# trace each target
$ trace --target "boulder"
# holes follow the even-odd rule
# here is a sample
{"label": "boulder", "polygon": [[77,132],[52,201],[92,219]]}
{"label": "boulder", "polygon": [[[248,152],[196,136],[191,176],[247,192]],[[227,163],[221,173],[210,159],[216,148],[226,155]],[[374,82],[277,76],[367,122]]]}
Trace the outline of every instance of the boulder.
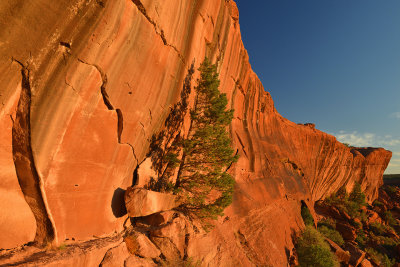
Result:
{"label": "boulder", "polygon": [[125,266],[124,265],[124,260],[128,258],[130,255],[127,248],[126,243],[122,242],[121,244],[116,247],[109,249],[105,255],[100,265],[98,266],[103,267]]}
{"label": "boulder", "polygon": [[183,216],[178,216],[169,223],[157,229],[150,231],[150,239],[162,250],[164,255],[168,258],[171,259],[183,257],[186,244],[189,240],[190,236],[194,236],[194,231],[192,226],[190,222]]}
{"label": "boulder", "polygon": [[140,218],[142,219],[140,220],[146,224],[153,226],[159,226],[165,224],[170,221],[171,221],[174,216],[177,216],[177,212],[170,210],[171,211],[167,211],[153,214]]}
{"label": "boulder", "polygon": [[176,195],[163,193],[147,190],[143,188],[129,187],[125,193],[125,203],[128,214],[131,217],[140,217],[145,216],[163,211],[170,210],[180,205],[181,204]]}
{"label": "boulder", "polygon": [[322,202],[317,202],[315,206],[315,211],[319,214],[324,216],[325,217],[330,217],[336,220],[341,221],[349,221],[352,219],[351,218],[347,213],[343,211],[339,211],[336,207],[328,205]]}
{"label": "boulder", "polygon": [[336,208],[332,206],[326,205],[325,203],[321,202],[316,202],[315,207],[314,207],[317,214],[323,215],[325,217],[329,217],[339,220],[343,219],[343,218],[339,210]]}
{"label": "boulder", "polygon": [[327,238],[324,239],[326,240],[337,257],[338,261],[342,263],[348,264],[350,260],[350,253],[342,249],[341,247],[331,240]]}
{"label": "boulder", "polygon": [[368,210],[367,212],[368,220],[368,224],[375,223],[373,222],[380,223],[382,222],[382,220],[377,212],[376,212],[372,210]]}
{"label": "boulder", "polygon": [[340,213],[343,221],[344,218],[346,221],[350,221],[351,219],[352,218],[348,215],[349,214],[344,211],[340,211]]}
{"label": "boulder", "polygon": [[128,235],[124,238],[124,241],[128,250],[130,254],[139,256],[145,258],[157,258],[161,253],[159,249],[143,234],[137,232],[133,232]]}
{"label": "boulder", "polygon": [[358,248],[356,245],[350,242],[348,242],[345,244],[345,248],[350,254],[350,261],[349,263],[354,266],[357,266],[365,259],[366,253]]}
{"label": "boulder", "polygon": [[169,238],[161,237],[152,237],[152,241],[162,250],[163,254],[168,260],[181,258],[185,255],[183,255],[183,251],[180,251],[176,246]]}
{"label": "boulder", "polygon": [[353,220],[353,224],[354,223],[358,225],[362,225],[362,223],[360,219],[358,218],[354,218]]}
{"label": "boulder", "polygon": [[357,237],[356,230],[355,228],[348,224],[338,222],[337,224],[336,222],[336,230],[339,231],[342,236],[344,240],[350,241],[354,241],[356,238]]}
{"label": "boulder", "polygon": [[374,267],[370,261],[366,259],[365,259],[360,263],[360,267]]}

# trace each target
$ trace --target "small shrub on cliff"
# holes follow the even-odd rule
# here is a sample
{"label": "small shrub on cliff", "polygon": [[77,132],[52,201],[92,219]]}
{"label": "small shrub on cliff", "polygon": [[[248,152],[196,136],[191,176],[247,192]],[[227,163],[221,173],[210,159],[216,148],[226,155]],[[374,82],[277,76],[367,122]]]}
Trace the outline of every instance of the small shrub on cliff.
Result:
{"label": "small shrub on cliff", "polygon": [[346,191],[344,187],[340,188],[337,192],[328,197],[325,201],[328,205],[334,206],[340,210],[345,212],[352,218],[357,218],[361,217],[361,219],[366,219],[366,214],[363,214],[361,208],[366,205],[365,194],[361,190],[361,185],[356,182],[351,193],[349,195]]}
{"label": "small shrub on cliff", "polygon": [[393,228],[398,227],[396,226],[400,226],[399,225],[396,219],[395,219],[390,211],[385,211],[384,216],[385,221]]}
{"label": "small shrub on cliff", "polygon": [[395,264],[395,260],[393,258],[392,260],[385,254],[379,253],[379,252],[372,248],[366,248],[366,251],[369,256],[373,259],[373,261],[379,264],[384,267],[391,267]]}
{"label": "small shrub on cliff", "polygon": [[335,256],[331,252],[329,245],[324,241],[324,238],[317,230],[308,225],[298,240],[296,246],[297,255],[298,255],[299,266],[304,267],[311,267],[309,266],[318,267],[330,267],[339,266]]}
{"label": "small shrub on cliff", "polygon": [[333,193],[328,197],[324,200],[326,204],[333,206],[338,206],[343,205],[343,201],[347,199],[348,198],[348,194],[345,188],[346,187],[342,187],[338,189],[338,191]]}
{"label": "small shrub on cliff", "polygon": [[59,250],[64,250],[68,247],[67,246],[65,243],[61,243],[63,244],[59,244],[61,245],[56,248]]}
{"label": "small shrub on cliff", "polygon": [[375,207],[382,207],[385,205],[383,203],[378,200],[376,200],[371,204]]}
{"label": "small shrub on cliff", "polygon": [[365,195],[361,190],[361,186],[357,181],[354,186],[352,191],[349,196],[349,201],[357,204],[359,208],[362,206],[363,206],[366,204]]}
{"label": "small shrub on cliff", "polygon": [[398,190],[396,186],[385,186],[384,189],[388,194],[395,194]]}
{"label": "small shrub on cliff", "polygon": [[378,236],[382,236],[387,232],[387,228],[386,226],[382,224],[377,222],[374,222],[369,225],[370,230],[376,235]]}
{"label": "small shrub on cliff", "polygon": [[326,219],[324,219],[318,222],[318,231],[322,234],[327,238],[331,240],[340,246],[342,246],[344,243],[343,237],[341,235],[336,229],[336,222],[334,219],[328,218]]}
{"label": "small shrub on cliff", "polygon": [[302,204],[301,209],[301,215],[303,219],[305,225],[309,225],[313,226],[314,224],[314,220],[312,215],[308,207],[304,204]]}
{"label": "small shrub on cliff", "polygon": [[343,237],[341,235],[334,227],[324,224],[320,225],[318,222],[318,230],[322,235],[331,240],[340,246],[342,246],[344,243]]}
{"label": "small shrub on cliff", "polygon": [[319,221],[317,225],[319,227],[317,228],[324,226],[329,227],[327,228],[335,229],[336,225],[336,221],[332,218],[328,218],[330,217],[326,218],[325,218]]}
{"label": "small shrub on cliff", "polygon": [[366,244],[369,239],[364,230],[362,229],[358,229],[357,232],[357,236],[355,241],[356,241],[360,248],[365,248]]}

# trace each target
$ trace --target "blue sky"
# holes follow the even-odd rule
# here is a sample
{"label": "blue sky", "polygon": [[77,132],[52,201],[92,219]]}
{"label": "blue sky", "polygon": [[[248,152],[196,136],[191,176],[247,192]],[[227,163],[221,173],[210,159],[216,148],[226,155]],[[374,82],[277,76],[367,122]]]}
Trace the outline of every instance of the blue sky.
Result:
{"label": "blue sky", "polygon": [[278,111],[285,117],[297,123],[311,122],[316,124],[316,128],[334,135],[341,141],[356,146],[370,146],[383,147],[394,152],[393,157],[386,173],[400,173],[400,0],[266,0],[260,1],[236,0],[239,8],[242,37],[250,58],[250,63],[262,82],[266,90],[271,93]]}

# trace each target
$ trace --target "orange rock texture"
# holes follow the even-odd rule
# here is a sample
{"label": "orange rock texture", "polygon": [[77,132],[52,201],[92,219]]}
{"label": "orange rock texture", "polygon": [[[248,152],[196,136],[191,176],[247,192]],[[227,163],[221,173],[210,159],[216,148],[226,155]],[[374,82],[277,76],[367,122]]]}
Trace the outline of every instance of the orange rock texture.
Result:
{"label": "orange rock texture", "polygon": [[[160,131],[172,105],[178,101],[186,72],[193,61],[197,68],[206,55],[218,64],[222,91],[226,93],[235,114],[230,130],[234,145],[241,157],[230,170],[237,182],[233,203],[210,233],[189,239],[184,250],[187,255],[210,266],[259,266],[263,265],[286,266],[293,246],[291,237],[304,226],[300,214],[301,200],[305,201],[312,209],[314,201],[324,198],[342,186],[350,190],[356,181],[360,182],[370,202],[375,199],[392,152],[380,148],[349,148],[340,143],[332,136],[318,130],[311,124],[299,125],[280,116],[275,109],[271,97],[252,70],[240,34],[238,9],[232,0],[187,0],[165,1],[143,0],[61,0],[57,1],[43,0],[29,1],[16,0],[0,2],[0,141],[0,233],[0,248],[11,248],[34,240],[41,244],[48,242],[58,244],[71,239],[83,241],[121,231],[127,216],[123,208],[123,191],[133,184],[135,167],[147,157],[151,136]],[[105,253],[98,253],[100,262]]]}

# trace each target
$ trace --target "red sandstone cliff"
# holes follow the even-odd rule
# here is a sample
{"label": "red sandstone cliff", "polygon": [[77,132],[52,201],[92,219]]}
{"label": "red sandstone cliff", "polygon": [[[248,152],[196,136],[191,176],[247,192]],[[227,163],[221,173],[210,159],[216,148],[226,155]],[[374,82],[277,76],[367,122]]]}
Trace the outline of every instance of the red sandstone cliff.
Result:
{"label": "red sandstone cliff", "polygon": [[[233,203],[209,234],[190,236],[185,244],[185,254],[211,266],[262,265],[285,266],[292,247],[292,234],[303,227],[300,211],[301,199],[312,206],[313,202],[327,196],[343,185],[350,189],[356,180],[360,182],[370,201],[377,197],[378,188],[382,183],[382,175],[391,157],[390,152],[380,148],[351,149],[336,141],[334,137],[315,129],[312,125],[298,125],[285,119],[276,112],[272,100],[251,68],[241,39],[237,7],[233,1],[192,0],[163,1],[141,0],[96,1],[92,0],[53,1],[45,0],[29,1],[15,0],[0,2],[0,121],[0,210],[1,249],[15,247],[31,241],[62,243],[66,240],[84,241],[121,231],[127,217],[120,210],[123,200],[122,191],[132,184],[134,168],[146,157],[151,136],[162,128],[170,106],[177,102],[187,69],[194,60],[196,68],[206,55],[218,63],[221,83],[220,89],[227,94],[230,104],[235,110],[235,117],[230,130],[235,148],[239,149],[240,159],[231,169],[237,182]],[[105,245],[88,256],[77,253],[70,255],[74,264],[100,264],[111,245]]]}

